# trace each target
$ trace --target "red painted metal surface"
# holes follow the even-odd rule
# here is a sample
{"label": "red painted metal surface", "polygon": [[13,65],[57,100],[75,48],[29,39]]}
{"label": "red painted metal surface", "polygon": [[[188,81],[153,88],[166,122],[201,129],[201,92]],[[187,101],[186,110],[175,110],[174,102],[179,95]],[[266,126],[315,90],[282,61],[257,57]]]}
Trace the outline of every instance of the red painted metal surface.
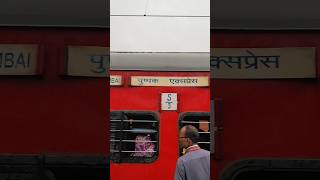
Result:
{"label": "red painted metal surface", "polygon": [[[209,87],[140,87],[131,87],[126,85],[121,87],[111,87],[110,94],[110,103],[111,111],[118,110],[142,110],[159,112],[160,116],[159,118],[160,124],[160,152],[157,160],[153,163],[137,164],[139,163],[131,164],[127,163],[119,164],[111,163],[110,172],[112,180],[139,179],[152,179],[156,180],[173,179],[176,162],[178,155],[178,122],[179,114],[185,112],[210,112],[210,94]],[[145,76],[209,76],[209,72],[148,72],[126,71],[113,71],[111,75],[121,75],[125,80],[124,84],[128,84],[129,77],[134,75]],[[160,111],[160,95],[165,92],[174,92],[178,93],[178,111]]]}
{"label": "red painted metal surface", "polygon": [[[320,159],[320,145],[316,139],[320,136],[320,132],[318,128],[320,125],[320,117],[318,109],[320,104],[320,81],[316,79],[294,79],[272,80],[215,80],[211,82],[213,85],[211,92],[212,99],[221,99],[221,111],[218,118],[223,118],[223,136],[220,136],[222,143],[217,144],[217,146],[223,146],[223,159],[218,159],[212,158],[212,179],[217,179],[224,169],[236,160],[251,158],[303,158]],[[297,31],[292,32],[284,31],[271,31],[267,32],[241,31],[217,31],[211,33],[211,48],[223,47],[227,48],[248,47],[270,47],[274,48],[279,47],[316,47],[317,55],[320,50],[320,36],[319,32],[313,31],[309,32]],[[319,64],[319,57],[317,57],[317,64]]]}
{"label": "red painted metal surface", "polygon": [[5,153],[16,154],[40,154],[44,153],[53,154],[106,154],[108,147],[106,139],[107,139],[108,95],[108,82],[103,78],[85,78],[67,77],[61,76],[60,64],[65,58],[65,50],[68,45],[109,46],[109,31],[104,29],[56,28],[0,28],[0,44],[8,43],[13,44],[22,44],[27,43],[39,45],[40,56],[43,67],[43,73],[39,76],[0,77],[0,95],[1,101],[0,108],[1,116],[0,137],[1,146],[0,151],[0,155]]}

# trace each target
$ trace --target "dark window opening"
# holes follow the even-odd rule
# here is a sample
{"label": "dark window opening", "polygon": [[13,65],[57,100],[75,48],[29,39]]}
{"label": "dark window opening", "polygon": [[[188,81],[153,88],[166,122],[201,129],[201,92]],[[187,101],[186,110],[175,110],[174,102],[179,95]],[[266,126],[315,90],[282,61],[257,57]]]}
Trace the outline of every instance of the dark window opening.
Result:
{"label": "dark window opening", "polygon": [[111,112],[110,125],[110,144],[111,160],[115,163],[148,163],[152,162],[156,160],[158,156],[159,144],[159,122],[157,117],[155,113],[151,112],[124,111],[123,111],[115,111]]}
{"label": "dark window opening", "polygon": [[[200,137],[198,144],[201,148],[206,150],[210,151],[210,143],[211,145],[210,138],[210,117],[209,113],[203,112],[185,112],[187,113],[183,113],[180,117],[179,124],[179,131],[183,126],[187,125],[191,125],[197,128],[199,133]],[[179,156],[183,155],[183,149],[179,148]]]}

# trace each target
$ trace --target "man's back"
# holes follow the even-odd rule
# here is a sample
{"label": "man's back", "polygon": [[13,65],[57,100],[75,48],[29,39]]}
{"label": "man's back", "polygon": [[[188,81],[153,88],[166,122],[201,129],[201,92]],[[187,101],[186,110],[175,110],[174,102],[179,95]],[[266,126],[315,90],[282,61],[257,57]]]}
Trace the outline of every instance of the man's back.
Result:
{"label": "man's back", "polygon": [[177,164],[175,175],[175,180],[209,180],[210,178],[210,152],[202,149],[197,150],[189,152],[178,159]]}

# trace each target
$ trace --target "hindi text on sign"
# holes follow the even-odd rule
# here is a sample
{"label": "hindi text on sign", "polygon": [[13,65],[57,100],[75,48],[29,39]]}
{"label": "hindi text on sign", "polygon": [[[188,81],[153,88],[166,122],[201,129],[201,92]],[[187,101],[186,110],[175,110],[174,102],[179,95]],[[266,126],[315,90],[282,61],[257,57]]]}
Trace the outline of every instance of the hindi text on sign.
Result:
{"label": "hindi text on sign", "polygon": [[131,79],[131,85],[134,86],[172,86],[191,87],[204,87],[209,86],[209,78],[205,76],[187,77],[167,77],[149,76],[132,76]]}
{"label": "hindi text on sign", "polygon": [[316,75],[315,48],[305,47],[298,47],[296,48],[216,48],[212,49],[210,61],[211,73],[211,78],[224,79],[268,79],[291,78],[314,78]]}

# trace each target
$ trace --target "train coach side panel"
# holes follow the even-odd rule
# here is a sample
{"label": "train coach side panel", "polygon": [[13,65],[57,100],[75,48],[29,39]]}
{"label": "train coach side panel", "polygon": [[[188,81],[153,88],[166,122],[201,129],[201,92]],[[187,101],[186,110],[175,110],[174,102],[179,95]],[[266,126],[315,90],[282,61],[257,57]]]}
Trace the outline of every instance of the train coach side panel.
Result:
{"label": "train coach side panel", "polygon": [[[158,180],[169,179],[173,179],[175,169],[176,161],[178,157],[178,119],[182,112],[210,112],[210,101],[209,96],[210,92],[208,87],[194,88],[196,87],[136,87],[128,86],[130,76],[206,76],[210,76],[208,72],[203,73],[175,72],[138,72],[114,71],[111,75],[121,75],[125,80],[125,85],[118,87],[111,87],[110,95],[110,101],[111,111],[123,110],[138,111],[153,111],[159,114],[160,128],[160,142],[158,159],[151,163],[111,163],[110,171],[111,175],[111,179],[117,180],[130,179],[153,179]],[[178,111],[161,111],[161,93],[166,92],[173,92],[178,94]]]}
{"label": "train coach side panel", "polygon": [[12,28],[4,29],[0,29],[0,44],[34,44],[39,46],[40,59],[43,63],[43,73],[38,76],[16,76],[18,77],[6,76],[0,77],[1,117],[0,136],[1,146],[0,153],[37,154],[45,153],[62,154],[106,154],[107,125],[108,93],[109,88],[105,78],[88,78],[70,77],[62,76],[60,72],[61,63],[66,56],[65,51],[68,45],[91,46],[109,46],[109,36],[108,30],[86,29],[42,28]]}
{"label": "train coach side panel", "polygon": [[[213,88],[211,90],[211,95],[215,100],[220,99],[220,110],[215,116],[221,118],[215,120],[223,123],[222,136],[217,137],[216,141],[215,148],[219,150],[219,158],[212,161],[213,178],[215,179],[229,166],[235,161],[250,158],[265,158],[263,159],[278,158],[286,159],[295,158],[307,158],[316,159],[320,157],[320,148],[319,144],[315,139],[320,136],[320,132],[317,127],[320,125],[319,118],[320,117],[318,109],[320,100],[320,82],[316,79],[280,79],[258,80],[232,80],[212,79]],[[222,48],[261,47],[265,48],[270,47],[316,47],[319,53],[319,43],[320,37],[318,33],[268,32],[246,32],[212,32],[212,36],[211,43],[213,48],[222,47]]]}

